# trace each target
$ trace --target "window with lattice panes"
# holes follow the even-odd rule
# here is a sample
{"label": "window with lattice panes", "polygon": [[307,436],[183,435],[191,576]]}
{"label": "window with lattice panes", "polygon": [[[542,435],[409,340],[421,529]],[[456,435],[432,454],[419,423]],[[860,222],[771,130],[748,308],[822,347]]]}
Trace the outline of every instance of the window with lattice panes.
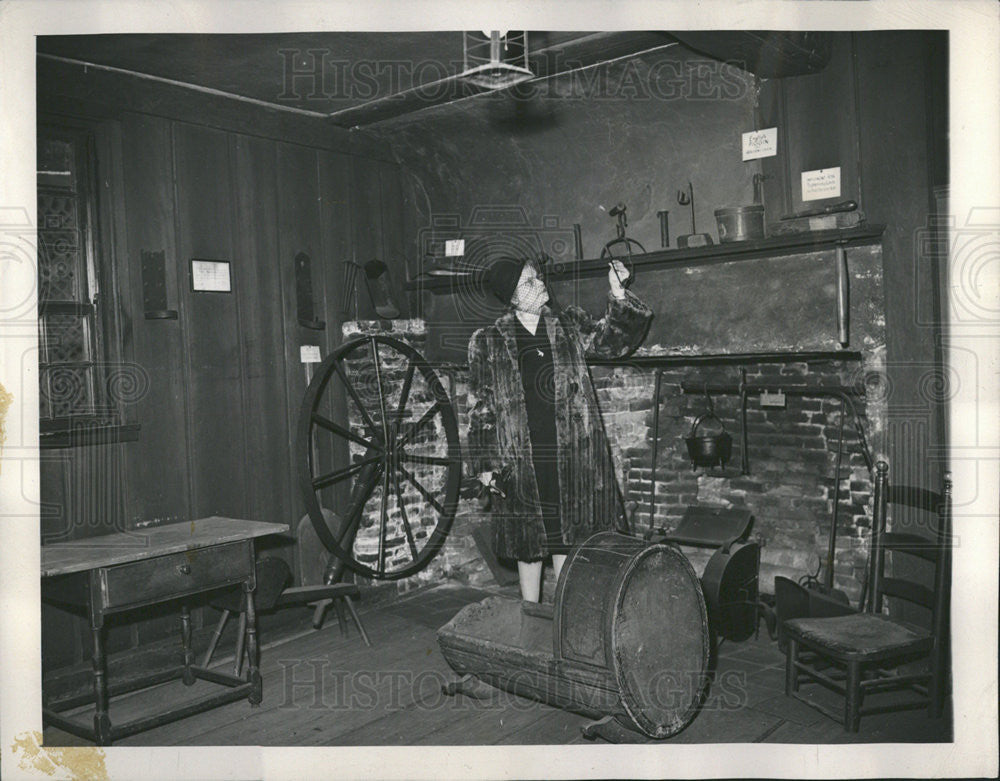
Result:
{"label": "window with lattice panes", "polygon": [[116,410],[108,404],[104,390],[102,328],[100,306],[100,276],[98,267],[94,139],[87,130],[39,126],[37,155],[38,221],[38,291],[40,421],[42,432],[70,428],[74,420],[110,425],[117,422]]}

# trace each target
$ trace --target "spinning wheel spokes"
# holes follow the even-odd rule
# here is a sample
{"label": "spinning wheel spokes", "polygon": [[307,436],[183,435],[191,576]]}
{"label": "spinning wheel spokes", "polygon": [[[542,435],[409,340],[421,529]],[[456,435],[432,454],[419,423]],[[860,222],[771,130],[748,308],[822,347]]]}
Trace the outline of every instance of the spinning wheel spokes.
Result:
{"label": "spinning wheel spokes", "polygon": [[403,455],[400,460],[405,462],[428,465],[449,466],[451,461],[448,457],[415,455]]}
{"label": "spinning wheel spokes", "polygon": [[385,556],[386,534],[388,523],[388,500],[389,494],[388,489],[389,473],[387,470],[383,472],[383,484],[381,501],[380,520],[378,542],[378,549],[377,570],[379,577],[384,576],[385,572]]}
{"label": "spinning wheel spokes", "polygon": [[366,407],[360,398],[354,386],[347,377],[345,371],[339,362],[334,362],[333,368],[337,373],[346,390],[354,402],[371,434],[377,439],[379,437],[379,433]]}
{"label": "spinning wheel spokes", "polygon": [[[358,338],[342,345],[321,363],[306,393],[299,418],[300,486],[310,519],[325,547],[351,570],[376,579],[397,579],[413,574],[427,564],[444,542],[457,508],[462,469],[457,424],[452,404],[437,374],[414,348],[402,341],[381,335]],[[340,511],[342,522],[339,529],[330,529],[322,513],[324,506]]]}
{"label": "spinning wheel spokes", "polygon": [[406,511],[398,476],[394,477],[394,488],[400,510],[402,522],[408,545],[413,559],[416,560],[419,556],[413,534]]}
{"label": "spinning wheel spokes", "polygon": [[436,510],[440,513],[444,513],[445,509],[439,504],[437,500],[414,476],[409,470],[400,465],[397,467],[407,480],[428,502]]}
{"label": "spinning wheel spokes", "polygon": [[320,414],[314,412],[312,415],[312,422],[344,438],[357,443],[367,448],[373,448],[375,445],[371,440],[366,440],[354,433],[342,427]]}
{"label": "spinning wheel spokes", "polygon": [[440,402],[435,402],[424,414],[417,422],[408,426],[406,431],[400,437],[397,443],[399,445],[405,445],[415,436],[440,409]]}
{"label": "spinning wheel spokes", "polygon": [[380,461],[382,456],[376,455],[355,463],[350,466],[330,472],[312,479],[312,486],[313,490],[319,490],[330,486],[344,479],[357,473],[366,466]]}

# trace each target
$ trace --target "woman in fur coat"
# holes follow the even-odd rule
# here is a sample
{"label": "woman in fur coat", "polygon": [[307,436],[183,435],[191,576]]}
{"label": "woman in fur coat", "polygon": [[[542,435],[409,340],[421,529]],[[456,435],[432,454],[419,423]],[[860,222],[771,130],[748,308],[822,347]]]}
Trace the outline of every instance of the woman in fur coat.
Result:
{"label": "woman in fur coat", "polygon": [[557,579],[569,548],[594,533],[619,526],[624,513],[597,400],[586,362],[586,357],[617,358],[630,354],[643,340],[653,313],[623,286],[629,272],[616,260],[609,272],[610,291],[604,317],[596,319],[577,306],[561,309],[551,306],[548,290],[535,262],[503,258],[490,265],[485,276],[486,287],[511,308],[495,322],[474,332],[469,342],[469,444],[471,466],[485,486],[492,483],[502,491],[493,496],[494,551],[498,556],[517,560],[522,599],[539,601],[542,560],[551,554]]}

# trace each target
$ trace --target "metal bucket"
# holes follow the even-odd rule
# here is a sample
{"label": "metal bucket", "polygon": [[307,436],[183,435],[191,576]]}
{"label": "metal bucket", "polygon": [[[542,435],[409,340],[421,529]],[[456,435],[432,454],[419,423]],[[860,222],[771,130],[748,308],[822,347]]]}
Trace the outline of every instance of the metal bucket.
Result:
{"label": "metal bucket", "polygon": [[764,239],[764,207],[760,204],[718,209],[714,212],[716,218],[720,244],[759,239]]}
{"label": "metal bucket", "polygon": [[697,715],[707,682],[710,641],[706,606],[699,580],[687,558],[675,546],[649,543],[613,532],[600,532],[570,552],[561,572],[555,595],[553,642],[556,662],[565,666],[585,665],[581,669],[602,668],[616,683],[622,712],[615,717],[625,725],[653,738],[669,737],[684,728]]}

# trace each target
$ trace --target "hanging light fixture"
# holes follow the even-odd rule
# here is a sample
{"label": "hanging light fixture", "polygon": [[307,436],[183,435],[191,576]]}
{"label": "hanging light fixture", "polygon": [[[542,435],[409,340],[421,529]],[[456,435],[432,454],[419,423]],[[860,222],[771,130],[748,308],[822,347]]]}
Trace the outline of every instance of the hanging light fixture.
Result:
{"label": "hanging light fixture", "polygon": [[464,71],[458,77],[480,88],[495,90],[502,89],[535,77],[528,67],[528,44],[526,31],[487,31],[463,32]]}

